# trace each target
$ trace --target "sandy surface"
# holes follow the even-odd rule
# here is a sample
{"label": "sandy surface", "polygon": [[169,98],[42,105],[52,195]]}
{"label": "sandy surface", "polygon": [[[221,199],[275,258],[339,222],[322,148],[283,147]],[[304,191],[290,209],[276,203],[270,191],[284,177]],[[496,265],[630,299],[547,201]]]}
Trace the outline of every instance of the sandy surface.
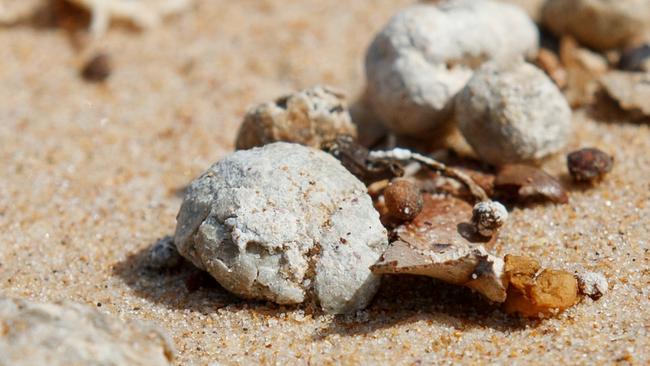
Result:
{"label": "sandy surface", "polygon": [[[45,301],[67,299],[92,305],[124,319],[148,319],[169,331],[178,349],[178,364],[327,363],[438,364],[464,363],[539,364],[649,364],[650,358],[650,130],[648,125],[594,120],[581,111],[574,116],[575,135],[569,148],[592,145],[614,154],[617,164],[606,181],[594,189],[572,188],[570,205],[515,208],[494,250],[498,253],[523,253],[538,257],[545,265],[568,268],[570,263],[605,272],[613,291],[597,302],[588,299],[553,320],[527,321],[510,318],[468,291],[422,279],[387,279],[371,308],[350,317],[327,317],[309,309],[238,300],[188,266],[169,272],[147,271],[142,253],[158,238],[173,233],[183,185],[232,149],[237,128],[248,106],[315,83],[328,83],[355,95],[363,87],[362,56],[375,30],[407,0],[304,1],[202,0],[191,11],[168,20],[162,28],[143,33],[115,25],[97,46],[111,54],[116,69],[106,85],[87,84],[77,74],[86,54],[64,30],[26,22],[0,31],[0,280],[0,294]],[[566,174],[562,155],[545,164],[555,174]]]}

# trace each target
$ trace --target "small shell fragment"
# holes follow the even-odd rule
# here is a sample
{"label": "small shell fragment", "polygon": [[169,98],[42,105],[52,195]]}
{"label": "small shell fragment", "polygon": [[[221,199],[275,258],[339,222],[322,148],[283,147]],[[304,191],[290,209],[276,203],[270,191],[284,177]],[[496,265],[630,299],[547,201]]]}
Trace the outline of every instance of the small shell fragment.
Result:
{"label": "small shell fragment", "polygon": [[568,194],[562,185],[558,180],[541,169],[533,166],[521,164],[510,164],[502,167],[498,173],[494,182],[496,195],[502,197],[520,202],[532,200],[547,199],[557,203],[568,203]]}
{"label": "small shell fragment", "polygon": [[599,299],[608,292],[608,283],[606,277],[602,273],[594,272],[582,272],[577,275],[578,285],[581,293],[595,300]]}
{"label": "small shell fragment", "polygon": [[508,217],[508,213],[505,207],[501,203],[494,201],[483,201],[476,204],[473,209],[472,217],[472,221],[478,233],[484,236],[489,237],[495,234],[498,229],[504,224]]}

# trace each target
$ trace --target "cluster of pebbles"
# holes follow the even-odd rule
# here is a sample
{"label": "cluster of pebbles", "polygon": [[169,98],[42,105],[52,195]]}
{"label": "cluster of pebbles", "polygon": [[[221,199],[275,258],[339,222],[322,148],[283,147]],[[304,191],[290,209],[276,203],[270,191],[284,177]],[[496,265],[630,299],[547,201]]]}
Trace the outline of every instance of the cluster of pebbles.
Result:
{"label": "cluster of pebbles", "polygon": [[[551,316],[579,302],[579,293],[597,300],[608,291],[607,279],[600,273],[544,269],[536,259],[516,255],[496,256],[488,252],[509,212],[495,199],[508,196],[522,203],[535,196],[561,203],[568,201],[560,183],[532,164],[564,149],[571,134],[571,109],[559,82],[561,65],[550,52],[540,61],[539,31],[531,15],[559,37],[570,36],[586,46],[601,50],[629,48],[617,60],[623,70],[609,73],[602,79],[606,90],[625,109],[635,109],[649,115],[649,103],[633,92],[619,93],[619,85],[648,79],[648,45],[642,45],[650,26],[650,1],[548,0],[528,9],[531,14],[508,2],[463,0],[421,2],[397,13],[375,37],[366,53],[367,96],[370,108],[390,133],[420,140],[439,140],[458,128],[477,158],[500,171],[486,186],[465,172],[404,148],[370,152],[354,141],[358,132],[342,93],[324,85],[305,89],[252,108],[245,117],[236,142],[237,151],[214,164],[189,185],[179,212],[175,236],[162,239],[150,251],[150,266],[160,270],[174,267],[185,259],[212,275],[224,288],[244,298],[266,300],[281,304],[314,303],[330,314],[350,313],[365,308],[377,291],[382,275],[404,273],[428,276],[475,290],[491,302],[502,303],[504,311],[530,317]],[[56,359],[59,364],[169,364],[174,350],[158,329],[125,323],[76,304],[41,304],[5,298],[0,299],[0,364],[27,364]],[[187,6],[190,1],[145,2],[74,0],[76,4],[93,9],[93,31],[105,32],[108,17],[126,17],[145,27],[157,23],[162,16]],[[613,159],[599,149],[589,148],[570,153],[567,160],[569,173],[579,182],[596,182],[612,169]],[[467,196],[456,189],[425,193],[421,187],[438,179],[455,181],[471,193]],[[344,134],[346,149],[323,151]],[[381,179],[366,179],[379,170],[387,174]],[[23,354],[36,342],[40,353]],[[10,19],[6,9],[0,8],[0,19]]]}

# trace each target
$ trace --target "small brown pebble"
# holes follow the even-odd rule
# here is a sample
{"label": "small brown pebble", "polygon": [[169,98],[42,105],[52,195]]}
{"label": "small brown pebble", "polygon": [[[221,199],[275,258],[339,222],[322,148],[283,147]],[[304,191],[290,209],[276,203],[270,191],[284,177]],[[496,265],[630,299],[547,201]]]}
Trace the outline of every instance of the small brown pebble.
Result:
{"label": "small brown pebble", "polygon": [[505,271],[509,282],[508,295],[504,307],[506,313],[518,313],[526,317],[537,317],[554,314],[555,311],[561,311],[577,303],[578,283],[575,277],[567,271],[546,269],[536,276],[541,266],[535,259],[523,256],[516,256],[506,255],[505,260]]}
{"label": "small brown pebble", "polygon": [[621,55],[618,66],[622,70],[627,71],[650,72],[650,44],[643,44],[643,45],[629,49],[625,50]]}
{"label": "small brown pebble", "polygon": [[385,204],[390,216],[394,218],[406,221],[409,221],[415,218],[422,210],[424,202],[418,187],[413,183],[404,179],[394,179],[384,192],[384,196]]}
{"label": "small brown pebble", "polygon": [[593,181],[601,178],[612,169],[613,163],[613,158],[601,150],[594,148],[584,148],[570,153],[567,157],[567,163],[569,172],[575,181]]}
{"label": "small brown pebble", "polygon": [[82,70],[81,74],[84,80],[91,82],[102,82],[106,80],[110,75],[111,71],[111,65],[110,58],[107,54],[103,53],[98,53],[89,60],[85,65]]}

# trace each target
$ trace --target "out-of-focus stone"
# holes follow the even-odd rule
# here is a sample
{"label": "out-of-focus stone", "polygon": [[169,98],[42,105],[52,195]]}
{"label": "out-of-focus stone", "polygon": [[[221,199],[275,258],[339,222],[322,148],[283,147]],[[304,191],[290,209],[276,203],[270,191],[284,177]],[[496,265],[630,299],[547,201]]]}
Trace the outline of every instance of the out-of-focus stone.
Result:
{"label": "out-of-focus stone", "polygon": [[365,63],[368,86],[367,97],[371,107],[386,126],[396,133],[423,139],[446,134],[452,126],[453,108],[453,97],[461,90],[476,68],[486,61],[509,59],[536,54],[538,46],[538,34],[536,26],[520,8],[509,4],[488,0],[483,1],[465,0],[448,0],[439,2],[416,4],[398,12],[377,35],[367,51]]}
{"label": "out-of-focus stone", "polygon": [[174,352],[173,347],[166,335],[153,326],[136,322],[125,323],[84,305],[69,303],[37,303],[26,300],[0,297],[0,365],[24,366],[39,365],[125,365],[171,365]]}
{"label": "out-of-focus stone", "polygon": [[558,36],[567,34],[574,37],[583,44],[598,49],[606,49],[622,47],[650,33],[650,0],[548,0],[543,8],[542,21],[550,30]]}
{"label": "out-of-focus stone", "polygon": [[316,148],[320,148],[323,143],[334,139],[339,135],[345,135],[356,136],[356,127],[351,121],[344,95],[330,87],[317,86],[312,88],[304,90],[278,98],[275,102],[262,104],[249,110],[239,131],[236,143],[236,149],[246,149],[280,141],[296,143]]}

